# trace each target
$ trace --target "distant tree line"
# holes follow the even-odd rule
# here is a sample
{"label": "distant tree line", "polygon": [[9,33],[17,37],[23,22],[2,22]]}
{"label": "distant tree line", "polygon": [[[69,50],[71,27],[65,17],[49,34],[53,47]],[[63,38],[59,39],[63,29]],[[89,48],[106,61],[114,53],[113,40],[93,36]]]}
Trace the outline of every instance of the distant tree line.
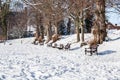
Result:
{"label": "distant tree line", "polygon": [[[101,31],[106,32],[105,29],[105,0],[43,0],[30,0],[32,1],[27,0],[23,0],[24,3],[28,6],[29,6],[30,10],[34,10],[34,13],[38,15],[41,15],[42,17],[41,19],[42,19],[42,22],[40,22],[41,20],[39,20],[37,18],[37,21],[41,24],[37,25],[37,35],[40,36],[43,34],[39,34],[41,29],[40,30],[40,25],[44,27],[45,28],[48,41],[51,40],[53,34],[70,34],[71,28],[72,21],[75,27],[75,29],[74,29],[77,35],[77,42],[81,41],[80,40],[80,38],[83,43],[84,41],[84,33],[86,28],[86,32],[91,32],[91,27],[99,30],[99,34],[98,32],[95,33],[98,33],[94,36],[99,35],[98,37],[97,38],[99,43],[103,43],[99,41],[101,40],[99,39],[104,40],[105,36],[104,37],[101,36],[103,36],[102,34],[100,35],[100,29],[104,29],[102,30]],[[68,17],[68,20],[66,25],[63,24],[59,25],[58,23],[63,20],[64,20],[65,17]],[[63,29],[66,29],[66,33],[64,32],[65,30]],[[101,27],[100,23],[101,24],[103,25]],[[80,35],[80,31],[81,33],[81,38]],[[95,25],[96,23],[97,25],[97,26]],[[65,25],[66,27],[66,28],[64,27]],[[102,37],[100,38],[99,36],[100,36]],[[36,17],[38,18],[38,16]],[[99,22],[100,24],[98,24]],[[105,33],[103,34],[105,35]],[[100,11],[102,12],[99,12]],[[103,20],[100,20],[101,19]],[[55,30],[52,30],[53,29]],[[40,17],[39,18],[40,19]]]}
{"label": "distant tree line", "polygon": [[[13,33],[19,36],[19,37],[23,36],[23,32],[26,30],[27,26],[33,25],[36,29],[36,33],[35,35],[37,40],[40,36],[43,40],[45,35],[46,37],[47,35],[47,42],[48,42],[52,39],[52,35],[56,34],[57,35],[70,35],[72,32],[77,34],[76,37],[77,37],[76,41],[79,42],[79,41],[84,42],[84,33],[87,32],[91,33],[91,29],[95,31],[93,32],[94,38],[97,42],[98,43],[102,43],[105,39],[107,32],[106,34],[106,30],[105,21],[106,21],[105,10],[106,7],[115,7],[119,12],[119,4],[117,3],[113,0],[21,0],[24,2],[22,3],[20,2],[15,2],[17,3],[13,6],[17,6],[16,11],[14,10],[16,16],[12,17],[13,13],[11,13],[10,8],[10,0],[5,0],[7,1],[3,3],[0,3],[1,8],[0,17],[0,28],[2,29],[3,33],[3,35],[7,36],[9,33]],[[23,7],[23,3],[27,6],[26,7],[26,8]],[[14,25],[14,28],[12,28],[11,27],[12,25]],[[22,9],[20,11],[20,9],[22,5]],[[9,30],[8,32],[8,28],[9,26]],[[16,26],[17,28],[16,30],[15,28]],[[119,3],[119,0],[115,0],[118,1]],[[19,11],[18,9],[19,7]],[[80,34],[81,32],[81,36]],[[15,31],[17,32],[14,32]],[[1,2],[1,0],[0,1]]]}

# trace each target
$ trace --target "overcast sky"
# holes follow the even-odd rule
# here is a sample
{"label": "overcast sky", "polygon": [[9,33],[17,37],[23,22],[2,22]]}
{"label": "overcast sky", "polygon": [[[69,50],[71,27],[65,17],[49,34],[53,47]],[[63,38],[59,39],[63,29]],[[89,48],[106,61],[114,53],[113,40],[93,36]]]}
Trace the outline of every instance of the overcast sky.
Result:
{"label": "overcast sky", "polygon": [[114,24],[118,24],[120,27],[120,15],[119,15],[115,13],[110,13],[109,16],[109,21]]}
{"label": "overcast sky", "polygon": [[[117,13],[115,13],[115,10],[114,9],[109,9],[108,11],[112,11],[107,13],[106,13],[108,17],[108,21],[114,24],[118,24],[120,26],[120,14]],[[112,12],[113,11],[113,12]]]}

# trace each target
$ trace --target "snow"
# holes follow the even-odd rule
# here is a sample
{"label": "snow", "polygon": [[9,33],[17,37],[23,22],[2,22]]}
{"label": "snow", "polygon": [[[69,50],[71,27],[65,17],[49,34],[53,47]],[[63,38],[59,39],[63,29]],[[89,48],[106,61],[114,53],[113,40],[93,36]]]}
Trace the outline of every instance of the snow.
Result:
{"label": "snow", "polygon": [[[55,48],[48,47],[45,45],[43,46],[39,45],[35,45],[31,44],[34,39],[35,38],[26,38],[11,40],[6,42],[4,46],[4,43],[0,43],[0,80],[120,80],[120,44],[119,46],[120,40],[120,31],[116,30],[111,30],[109,31],[108,32],[108,36],[110,39],[110,41],[105,42],[98,47],[98,55],[89,56],[88,53],[86,56],[84,53],[84,48],[87,46],[81,47],[80,48],[80,43],[75,43],[76,39],[76,35],[64,36],[62,36],[62,39],[58,41],[57,40],[57,44],[63,44],[72,43],[71,48],[70,50],[59,50]],[[85,36],[85,40],[88,40],[91,36],[90,34],[86,34]]]}

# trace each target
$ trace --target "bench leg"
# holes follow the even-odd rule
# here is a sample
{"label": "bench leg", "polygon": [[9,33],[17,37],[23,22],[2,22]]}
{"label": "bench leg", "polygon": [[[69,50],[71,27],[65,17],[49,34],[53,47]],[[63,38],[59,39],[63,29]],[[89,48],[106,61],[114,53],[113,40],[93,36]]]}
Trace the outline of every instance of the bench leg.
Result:
{"label": "bench leg", "polygon": [[85,56],[87,54],[87,50],[85,48]]}
{"label": "bench leg", "polygon": [[90,55],[91,57],[93,53],[91,52],[93,51],[90,51]]}
{"label": "bench leg", "polygon": [[96,55],[98,55],[98,52],[96,50]]}
{"label": "bench leg", "polygon": [[98,53],[95,54],[98,55]]}

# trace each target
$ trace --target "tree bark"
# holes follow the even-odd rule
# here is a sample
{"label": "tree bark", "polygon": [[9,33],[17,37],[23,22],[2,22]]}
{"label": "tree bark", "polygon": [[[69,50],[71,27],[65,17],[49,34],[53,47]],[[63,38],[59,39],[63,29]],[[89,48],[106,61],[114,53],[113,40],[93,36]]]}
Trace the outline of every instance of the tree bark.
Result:
{"label": "tree bark", "polygon": [[[84,23],[82,22],[84,22],[83,9],[81,9],[81,13],[82,17],[81,22],[81,41],[84,42]],[[83,1],[82,4],[83,5]],[[82,6],[82,7],[83,7],[84,6]]]}
{"label": "tree bark", "polygon": [[[95,21],[94,24],[95,22],[94,27],[95,28],[98,30],[95,30],[99,32],[96,32],[99,37],[97,37],[98,43],[102,44],[105,39],[107,32],[106,34],[105,20],[105,0],[96,0],[96,6],[95,17]],[[94,37],[95,37],[95,36],[94,35]]]}
{"label": "tree bark", "polygon": [[81,27],[81,41],[84,42],[84,26],[82,22]]}
{"label": "tree bark", "polygon": [[[7,40],[7,16],[9,13],[9,4],[5,3],[1,6],[0,4],[1,10],[0,16],[1,20],[0,18],[1,22],[1,27],[3,32],[3,36],[5,36]],[[0,2],[1,2],[1,1],[0,0]]]}
{"label": "tree bark", "polygon": [[52,26],[51,21],[50,21],[48,26],[47,27],[47,31],[46,29],[47,33],[47,42],[49,42],[52,38],[52,28],[51,30]]}
{"label": "tree bark", "polygon": [[67,25],[67,34],[70,35],[70,31],[71,25],[71,19],[69,17]]}
{"label": "tree bark", "polygon": [[76,28],[77,38],[77,42],[81,41],[80,40],[80,29],[79,31],[80,21],[78,16],[75,21]]}
{"label": "tree bark", "polygon": [[41,38],[44,39],[44,32],[43,19],[42,13],[37,13],[36,16],[36,23],[37,21],[36,26],[37,24],[36,31],[36,36],[37,34],[36,38],[39,38],[39,36],[43,37]]}

